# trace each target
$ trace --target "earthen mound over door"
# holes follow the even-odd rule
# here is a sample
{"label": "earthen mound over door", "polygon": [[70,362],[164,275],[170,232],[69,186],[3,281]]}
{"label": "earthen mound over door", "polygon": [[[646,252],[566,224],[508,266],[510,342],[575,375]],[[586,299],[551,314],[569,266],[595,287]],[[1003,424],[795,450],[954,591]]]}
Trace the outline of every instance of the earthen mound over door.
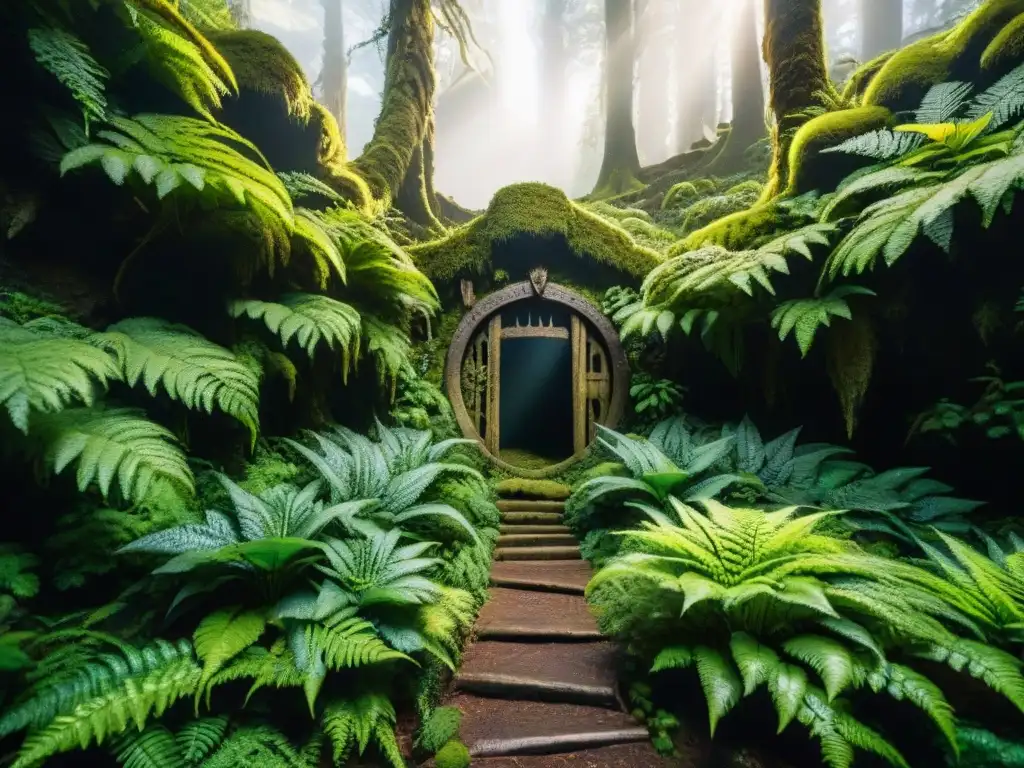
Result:
{"label": "earthen mound over door", "polygon": [[[628,394],[629,374],[626,356],[613,326],[595,307],[577,293],[555,284],[539,285],[526,281],[509,286],[477,302],[460,323],[449,349],[446,364],[446,389],[463,435],[478,440],[485,454],[500,467],[526,477],[541,477],[556,474],[581,455],[594,438],[597,424],[615,427],[622,417]],[[523,462],[512,459],[528,452],[517,450],[518,440],[547,447],[543,462]]]}

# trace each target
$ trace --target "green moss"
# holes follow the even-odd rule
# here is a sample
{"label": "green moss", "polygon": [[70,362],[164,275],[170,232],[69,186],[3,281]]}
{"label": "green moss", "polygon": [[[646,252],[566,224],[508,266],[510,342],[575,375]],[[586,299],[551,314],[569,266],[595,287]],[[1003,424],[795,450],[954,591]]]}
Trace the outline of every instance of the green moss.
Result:
{"label": "green moss", "polygon": [[67,311],[58,305],[48,301],[17,291],[0,291],[0,315],[21,324],[40,317],[66,317]]}
{"label": "green moss", "polygon": [[551,500],[559,500],[568,499],[572,489],[567,485],[553,480],[517,478],[508,478],[497,483],[495,489],[500,496],[506,498],[527,498]]}
{"label": "green moss", "polygon": [[719,245],[731,250],[741,250],[751,246],[754,242],[785,228],[788,219],[784,212],[774,202],[768,202],[725,216],[698,230],[693,232],[668,251],[667,256],[672,256],[709,245]]}
{"label": "green moss", "polygon": [[526,470],[535,470],[547,468],[559,462],[549,457],[538,455],[525,450],[515,449],[505,449],[500,452],[499,458],[514,467]]}
{"label": "green moss", "polygon": [[619,207],[602,200],[583,204],[584,208],[604,218],[608,218],[617,221],[633,218],[639,218],[649,222],[651,221],[650,215],[645,211],[641,209],[629,207]]}
{"label": "green moss", "polygon": [[699,193],[694,183],[690,181],[683,181],[672,186],[668,191],[663,199],[660,208],[664,210],[676,207],[681,204],[688,204],[698,197]]}
{"label": "green moss", "polygon": [[663,259],[655,250],[640,245],[621,227],[569,200],[562,191],[542,183],[524,183],[503,188],[496,193],[485,213],[441,239],[408,248],[420,268],[433,281],[450,281],[462,275],[485,272],[490,267],[493,246],[522,234],[541,236],[563,236],[572,252],[578,257],[587,257],[634,277],[642,278]]}
{"label": "green moss", "polygon": [[251,462],[246,466],[245,477],[238,485],[253,494],[259,494],[277,485],[294,482],[300,473],[299,467],[283,456],[265,447],[259,446]]}
{"label": "green moss", "polygon": [[240,88],[270,95],[279,95],[285,105],[287,113],[305,121],[309,119],[314,102],[309,84],[300,65],[283,44],[273,36],[256,30],[207,31],[207,36],[228,63],[235,74]]}
{"label": "green moss", "polygon": [[842,99],[848,103],[854,103],[860,100],[871,81],[895,53],[895,51],[888,51],[862,64],[854,70],[844,84],[842,92]]}
{"label": "green moss", "polygon": [[417,740],[417,746],[431,753],[436,753],[443,749],[447,743],[458,737],[462,714],[456,707],[439,707],[434,709],[422,725]]}
{"label": "green moss", "polygon": [[1020,63],[1024,58],[1024,13],[1021,13],[1005,26],[985,50],[981,59],[981,67],[986,70],[1007,70]]}
{"label": "green moss", "polygon": [[931,86],[952,79],[971,79],[978,72],[982,56],[994,41],[1024,10],[1024,0],[988,0],[953,29],[919,40],[896,53],[883,65],[866,90],[863,103],[872,106],[885,106],[894,112],[915,109]]}
{"label": "green moss", "polygon": [[471,761],[470,753],[464,744],[458,741],[453,740],[444,745],[441,750],[436,753],[435,760],[436,768],[469,768]]}
{"label": "green moss", "polygon": [[703,198],[698,200],[682,211],[682,229],[684,234],[696,231],[721,218],[748,208],[756,203],[762,192],[762,185],[756,182],[746,182],[734,186],[726,193]]}
{"label": "green moss", "polygon": [[794,196],[816,189],[824,191],[834,189],[840,181],[866,162],[854,156],[832,154],[827,156],[827,160],[820,163],[815,162],[822,150],[835,146],[852,137],[885,127],[891,116],[890,110],[880,106],[866,106],[826,113],[805,123],[797,132],[790,147],[787,195]]}

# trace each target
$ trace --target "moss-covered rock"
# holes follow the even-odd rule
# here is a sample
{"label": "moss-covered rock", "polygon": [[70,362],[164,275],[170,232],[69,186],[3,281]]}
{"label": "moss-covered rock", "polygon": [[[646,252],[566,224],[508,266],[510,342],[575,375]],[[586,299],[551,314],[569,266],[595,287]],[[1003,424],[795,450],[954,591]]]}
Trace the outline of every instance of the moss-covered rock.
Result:
{"label": "moss-covered rock", "polygon": [[574,256],[590,258],[633,278],[642,278],[663,259],[656,251],[638,244],[625,229],[569,200],[562,191],[542,183],[524,183],[503,188],[495,194],[486,212],[467,224],[452,231],[444,238],[408,248],[419,268],[434,281],[451,281],[460,276],[483,273],[490,267],[493,247],[523,234],[545,237],[562,236]]}
{"label": "moss-covered rock", "polygon": [[688,204],[698,197],[699,193],[694,183],[690,181],[683,181],[672,186],[665,195],[662,201],[661,206],[662,210],[666,210],[672,208],[677,207],[683,204]]}
{"label": "moss-covered rock", "polygon": [[314,102],[309,84],[299,63],[279,40],[268,34],[255,30],[207,31],[207,36],[231,67],[236,77],[240,89],[280,97],[284,103],[287,113],[304,121],[309,119]]}
{"label": "moss-covered rock", "polygon": [[509,498],[540,499],[547,500],[563,500],[568,498],[571,493],[571,488],[565,484],[554,480],[521,478],[508,478],[498,482],[494,488],[500,497]]}
{"label": "moss-covered rock", "polygon": [[984,51],[981,60],[981,65],[984,70],[991,70],[1004,71],[1024,62],[1024,13],[1021,13],[1005,26]]}
{"label": "moss-covered rock", "polygon": [[785,194],[796,195],[816,189],[825,191],[834,189],[842,179],[867,163],[864,159],[851,155],[833,154],[828,156],[826,162],[816,162],[822,150],[835,146],[852,137],[885,127],[891,116],[890,110],[880,106],[866,106],[826,113],[809,121],[798,130],[790,147],[788,176],[790,185]]}
{"label": "moss-covered rock", "polygon": [[883,65],[866,89],[863,104],[870,106],[885,106],[894,112],[915,109],[931,86],[948,80],[959,79],[975,80],[980,69],[982,56],[1008,25],[1012,24],[1024,10],[1024,0],[988,0],[953,29],[917,41],[897,52]]}
{"label": "moss-covered rock", "polygon": [[435,760],[436,768],[469,768],[471,761],[470,753],[465,745],[458,741],[453,740],[444,745],[441,750],[436,753]]}

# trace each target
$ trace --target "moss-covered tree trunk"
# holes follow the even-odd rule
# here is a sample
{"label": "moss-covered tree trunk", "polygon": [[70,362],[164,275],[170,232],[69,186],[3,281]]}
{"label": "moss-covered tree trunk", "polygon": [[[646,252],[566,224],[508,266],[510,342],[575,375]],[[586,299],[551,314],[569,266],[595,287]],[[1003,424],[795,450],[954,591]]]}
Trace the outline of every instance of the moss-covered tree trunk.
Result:
{"label": "moss-covered tree trunk", "polygon": [[861,57],[863,61],[868,61],[883,53],[897,49],[901,46],[903,33],[903,0],[860,0],[861,28]]}
{"label": "moss-covered tree trunk", "polygon": [[603,161],[594,193],[598,196],[610,196],[634,189],[641,183],[637,179],[640,168],[633,117],[633,87],[634,45],[632,0],[604,0],[606,28],[605,107],[605,137]]}
{"label": "moss-covered tree trunk", "polygon": [[324,34],[323,67],[320,79],[324,105],[336,119],[342,139],[346,139],[347,64],[342,8],[342,0],[322,0],[324,12]]}
{"label": "moss-covered tree trunk", "polygon": [[437,81],[433,66],[434,23],[429,0],[391,0],[385,83],[381,109],[373,136],[362,155],[350,165],[366,181],[374,198],[387,205],[393,204],[414,222],[423,227],[438,226],[438,204],[433,189],[433,101]]}
{"label": "moss-covered tree trunk", "polygon": [[822,106],[831,87],[826,64],[821,0],[765,0],[765,34],[763,42],[763,55],[768,67],[770,86],[769,102],[776,122],[773,134],[773,159],[766,195],[776,194],[787,186],[789,173],[788,162],[789,151],[795,131],[810,118],[805,111],[813,107]]}
{"label": "moss-covered tree trunk", "polygon": [[670,122],[669,73],[671,66],[670,38],[666,31],[669,25],[667,11],[670,7],[669,0],[642,0],[637,6],[637,22],[640,44],[637,85],[637,146],[641,163],[644,167],[665,161],[669,154],[668,142]]}

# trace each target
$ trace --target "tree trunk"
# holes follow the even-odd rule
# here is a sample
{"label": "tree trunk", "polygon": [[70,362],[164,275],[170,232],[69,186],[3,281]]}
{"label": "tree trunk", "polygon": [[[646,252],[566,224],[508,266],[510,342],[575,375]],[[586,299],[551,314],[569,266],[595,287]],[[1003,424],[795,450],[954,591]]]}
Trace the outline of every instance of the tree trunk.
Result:
{"label": "tree trunk", "polygon": [[903,34],[903,0],[860,0],[861,26],[861,57],[863,61],[869,61],[883,53],[897,49],[901,46]]}
{"label": "tree trunk", "polygon": [[324,35],[323,68],[321,74],[321,83],[322,97],[324,105],[337,121],[341,136],[346,145],[347,60],[346,54],[342,8],[342,0],[322,0],[324,12]]}
{"label": "tree trunk", "polygon": [[827,71],[824,47],[821,0],[764,0],[766,25],[763,46],[763,54],[768,66],[770,85],[769,101],[776,123],[773,133],[773,159],[766,195],[777,194],[786,188],[789,180],[788,156],[794,133],[810,118],[801,112],[809,108],[824,105],[824,96],[831,87]]}
{"label": "tree trunk", "polygon": [[438,225],[438,204],[433,192],[433,101],[436,84],[433,62],[434,23],[429,0],[391,0],[390,12],[391,26],[389,32],[385,82],[382,104],[373,136],[362,155],[351,164],[351,169],[365,179],[374,198],[386,205],[399,204],[402,211],[416,223],[425,227]]}
{"label": "tree trunk", "polygon": [[542,25],[542,57],[541,68],[543,85],[541,91],[542,124],[544,128],[549,157],[554,167],[554,176],[564,185],[568,180],[570,149],[567,145],[565,105],[568,55],[566,43],[565,24],[566,0],[546,0]]}
{"label": "tree trunk", "polygon": [[731,153],[741,154],[765,135],[765,102],[760,63],[760,41],[758,37],[757,12],[756,0],[740,0],[732,44],[732,127],[729,140]]}
{"label": "tree trunk", "polygon": [[693,4],[692,0],[677,0],[673,70],[675,79],[677,117],[675,143],[677,153],[688,152],[693,144],[703,138],[705,125],[713,129],[717,123],[717,78],[713,46],[709,48],[709,41],[716,41],[717,30],[714,21],[716,10],[712,3]]}
{"label": "tree trunk", "polygon": [[668,0],[644,0],[642,12],[638,6],[637,26],[639,31],[640,47],[637,84],[637,143],[642,167],[663,162],[669,155],[669,74],[671,67],[670,51],[666,29],[668,22],[666,11]]}
{"label": "tree trunk", "polygon": [[245,29],[251,27],[252,21],[251,0],[228,0],[228,5],[229,11],[236,24],[241,28]]}
{"label": "tree trunk", "polygon": [[606,28],[606,57],[607,65],[605,75],[606,103],[605,121],[606,129],[603,161],[594,193],[602,196],[619,194],[640,185],[637,177],[640,167],[633,121],[633,82],[634,48],[632,0],[604,0]]}

